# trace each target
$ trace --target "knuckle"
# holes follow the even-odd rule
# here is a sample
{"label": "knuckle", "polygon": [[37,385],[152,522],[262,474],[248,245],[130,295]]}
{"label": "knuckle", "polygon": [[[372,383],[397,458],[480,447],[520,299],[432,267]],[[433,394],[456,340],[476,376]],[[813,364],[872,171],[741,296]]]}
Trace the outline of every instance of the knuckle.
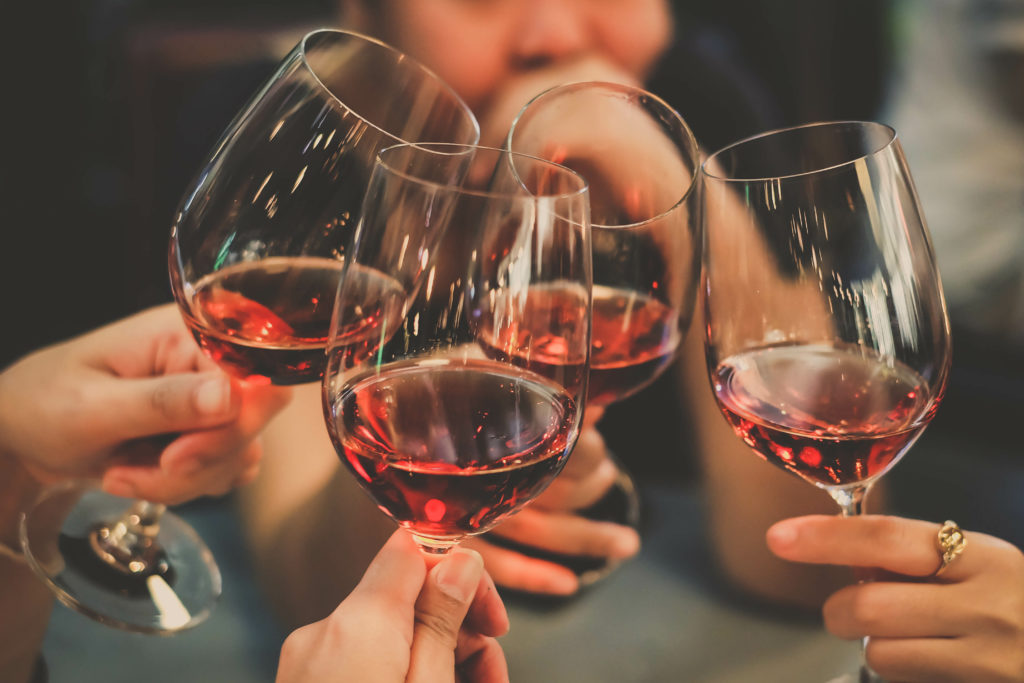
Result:
{"label": "knuckle", "polygon": [[880,610],[881,604],[868,584],[854,591],[848,602],[848,615],[852,624],[867,636],[872,632],[880,621]]}
{"label": "knuckle", "polygon": [[304,630],[309,627],[302,627],[289,634],[285,639],[280,650],[280,662],[283,666],[286,660],[294,659],[303,648],[306,637]]}
{"label": "knuckle", "polygon": [[342,604],[341,609],[337,610],[325,620],[313,624],[304,628],[313,628],[319,625],[326,625],[326,631],[323,635],[328,642],[336,644],[345,643],[357,639],[361,632],[357,622],[350,611],[345,609],[346,605]]}
{"label": "knuckle", "polygon": [[415,629],[418,637],[425,636],[438,642],[446,648],[454,650],[457,643],[457,636],[460,625],[448,611],[434,612],[418,612],[415,617]]}
{"label": "knuckle", "polygon": [[987,632],[1006,634],[1012,637],[1024,640],[1024,626],[1021,622],[1022,618],[1021,607],[1012,600],[1008,600],[999,604],[991,604],[992,608],[985,611],[979,615],[980,626]]}
{"label": "knuckle", "polygon": [[156,414],[168,419],[175,417],[174,395],[170,387],[166,384],[161,384],[154,389],[150,394],[149,398],[150,406]]}
{"label": "knuckle", "polygon": [[894,518],[887,516],[878,516],[873,519],[873,523],[869,525],[868,530],[869,540],[876,544],[887,547],[896,544],[902,543],[905,530]]}

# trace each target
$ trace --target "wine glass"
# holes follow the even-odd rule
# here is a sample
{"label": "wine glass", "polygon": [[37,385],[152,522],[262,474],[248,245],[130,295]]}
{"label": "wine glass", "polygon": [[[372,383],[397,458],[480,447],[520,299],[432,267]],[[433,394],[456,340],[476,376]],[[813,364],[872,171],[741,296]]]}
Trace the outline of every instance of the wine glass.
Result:
{"label": "wine glass", "polygon": [[323,29],[307,35],[228,128],[182,202],[172,230],[169,257],[172,288],[187,323],[202,348],[227,371],[248,381],[293,384],[318,381],[323,371],[324,349],[345,249],[358,215],[376,155],[383,147],[404,142],[476,143],[480,135],[477,122],[464,102],[429,70],[393,48],[361,35]]}
{"label": "wine glass", "polygon": [[[467,536],[483,533],[536,497],[561,470],[577,438],[583,413],[589,355],[591,270],[588,191],[585,182],[570,170],[542,160],[497,149],[452,145],[404,145],[382,150],[368,188],[361,221],[346,263],[335,305],[323,390],[324,413],[329,433],[343,463],[380,508],[411,533],[425,554],[443,554]],[[469,169],[463,184],[450,182],[453,166]]]}
{"label": "wine glass", "polygon": [[[377,151],[402,141],[476,142],[480,130],[470,110],[452,90],[425,67],[383,43],[348,31],[320,30],[306,35],[229,125],[182,200],[171,233],[168,265],[173,293],[197,342],[224,370],[245,381],[290,384],[317,381],[322,373],[327,332],[345,252]],[[188,525],[158,504],[109,496],[96,488],[69,483],[47,490],[23,521],[22,540],[27,558],[63,603],[119,629],[168,634],[196,625],[208,616],[221,591],[221,579],[211,553]]]}
{"label": "wine glass", "polygon": [[[896,131],[879,123],[842,121],[813,124],[770,132],[740,141],[711,155],[703,166],[703,214],[705,241],[703,302],[706,316],[706,354],[709,377],[719,407],[737,434],[762,458],[829,492],[845,517],[862,513],[865,494],[906,452],[933,417],[943,397],[951,361],[951,338],[943,293],[928,232]],[[864,664],[861,681],[872,675]]]}
{"label": "wine glass", "polygon": [[[695,205],[700,163],[698,144],[683,118],[660,98],[637,87],[605,82],[582,82],[553,87],[537,96],[524,107],[513,122],[506,142],[509,150],[541,157],[577,170],[590,184],[594,280],[592,346],[588,406],[606,406],[634,395],[655,380],[672,363],[693,313],[700,270],[700,228]],[[620,462],[617,490],[622,508],[620,521],[636,527],[639,522],[639,500],[632,479]],[[584,568],[584,583],[594,582],[616,565],[608,562],[573,563]]]}

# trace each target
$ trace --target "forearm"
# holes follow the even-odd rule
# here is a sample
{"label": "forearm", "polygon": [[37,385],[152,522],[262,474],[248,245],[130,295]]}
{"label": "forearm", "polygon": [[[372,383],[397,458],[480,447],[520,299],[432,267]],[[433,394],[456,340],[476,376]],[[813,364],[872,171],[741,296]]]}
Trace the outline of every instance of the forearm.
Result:
{"label": "forearm", "polygon": [[[53,604],[52,593],[34,574],[23,560],[10,556],[5,552],[0,555],[0,680],[15,683],[29,680],[40,650]],[[19,547],[17,530],[20,514],[37,495],[41,486],[22,468],[17,460],[8,454],[0,452],[0,543],[16,552]]]}
{"label": "forearm", "polygon": [[761,599],[801,607],[818,607],[832,591],[850,580],[846,569],[796,564],[781,560],[768,551],[764,534],[774,522],[790,517],[814,513],[835,513],[838,509],[825,492],[763,461],[734,433],[717,408],[706,375],[701,331],[703,327],[698,315],[683,350],[681,382],[693,414],[695,438],[700,455],[708,506],[709,533],[720,568],[731,582],[740,589]]}
{"label": "forearm", "polygon": [[296,392],[292,403],[264,432],[264,461],[259,479],[241,491],[240,500],[247,542],[261,582],[280,619],[290,628],[310,623],[326,616],[357,583],[372,558],[396,527],[363,493],[349,473],[341,468],[323,423],[318,387],[302,387]]}

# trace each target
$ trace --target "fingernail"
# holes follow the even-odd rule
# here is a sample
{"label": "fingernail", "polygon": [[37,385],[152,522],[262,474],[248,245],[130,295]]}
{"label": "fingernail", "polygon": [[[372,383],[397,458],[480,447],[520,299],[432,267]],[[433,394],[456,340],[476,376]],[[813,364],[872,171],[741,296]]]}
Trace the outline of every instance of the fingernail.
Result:
{"label": "fingernail", "polygon": [[459,602],[465,602],[472,598],[477,588],[483,567],[482,557],[476,552],[468,549],[456,548],[451,554],[442,560],[435,569],[435,579],[439,587],[443,592]]}
{"label": "fingernail", "polygon": [[785,522],[781,522],[775,524],[767,530],[766,535],[769,544],[774,544],[780,546],[789,546],[796,542],[798,533],[796,528],[791,524]]}
{"label": "fingernail", "polygon": [[230,406],[231,391],[230,382],[226,377],[216,377],[206,381],[199,386],[195,394],[195,407],[200,414],[213,416],[226,412]]}
{"label": "fingernail", "polygon": [[108,478],[103,481],[103,489],[109,494],[126,498],[136,498],[136,488],[134,484],[126,480],[117,478]]}

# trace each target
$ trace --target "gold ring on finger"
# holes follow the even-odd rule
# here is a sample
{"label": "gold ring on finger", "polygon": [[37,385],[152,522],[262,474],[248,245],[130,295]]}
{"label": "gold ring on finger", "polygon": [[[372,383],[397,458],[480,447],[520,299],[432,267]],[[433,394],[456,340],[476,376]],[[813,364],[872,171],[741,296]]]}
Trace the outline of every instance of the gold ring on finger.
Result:
{"label": "gold ring on finger", "polygon": [[931,576],[935,577],[941,575],[952,562],[961,555],[967,546],[967,540],[961,528],[953,520],[947,520],[941,526],[936,537],[936,546],[940,555],[941,565]]}

